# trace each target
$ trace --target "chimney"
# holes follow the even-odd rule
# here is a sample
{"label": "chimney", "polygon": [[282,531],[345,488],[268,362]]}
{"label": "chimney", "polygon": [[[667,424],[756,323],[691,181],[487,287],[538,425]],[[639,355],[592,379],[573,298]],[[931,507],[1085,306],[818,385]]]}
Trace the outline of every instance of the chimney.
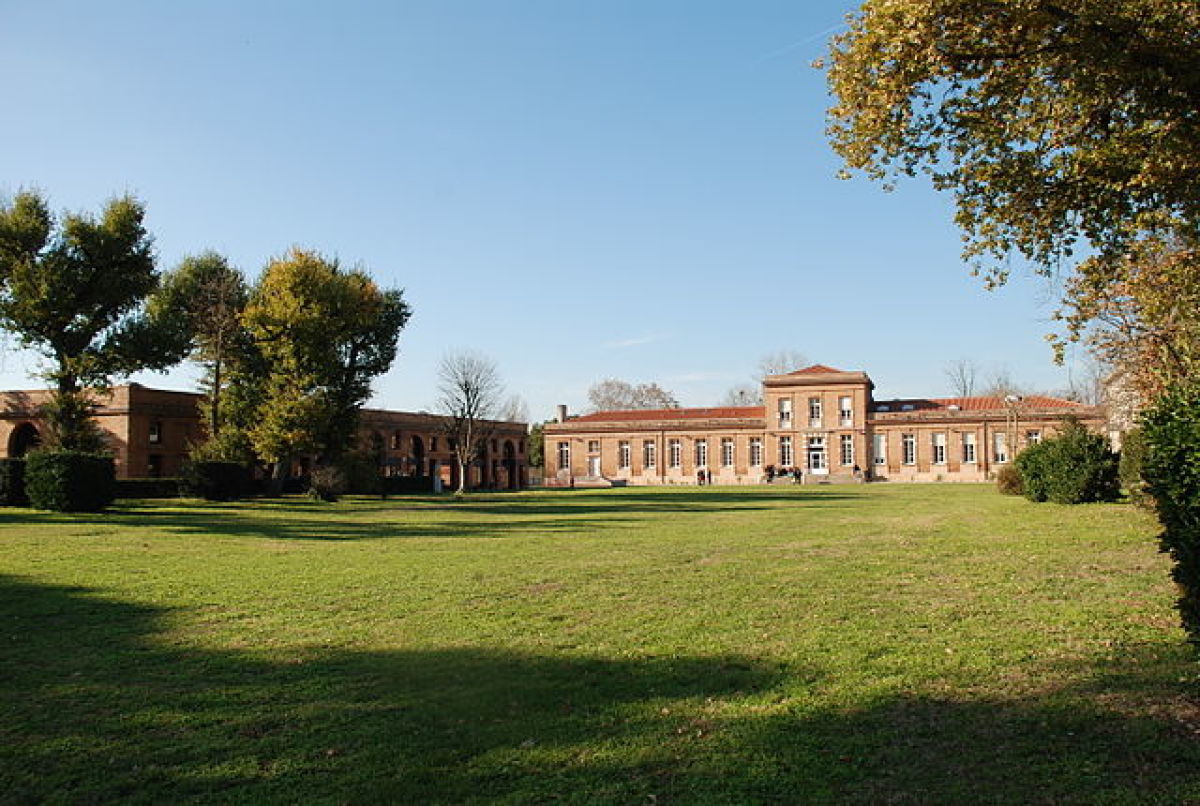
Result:
{"label": "chimney", "polygon": [[567,404],[559,404],[557,407],[557,412],[556,421],[559,423],[563,423],[567,421]]}

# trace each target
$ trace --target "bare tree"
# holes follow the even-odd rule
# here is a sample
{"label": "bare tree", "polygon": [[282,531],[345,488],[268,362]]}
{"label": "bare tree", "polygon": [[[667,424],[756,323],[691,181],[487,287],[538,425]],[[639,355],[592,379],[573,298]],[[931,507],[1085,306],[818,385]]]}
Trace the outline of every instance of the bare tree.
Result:
{"label": "bare tree", "polygon": [[588,391],[588,398],[593,411],[610,411],[679,408],[679,403],[673,394],[654,383],[636,385],[617,379],[609,378],[592,385]]}
{"label": "bare tree", "polygon": [[747,383],[737,385],[729,389],[718,405],[722,406],[739,407],[762,405],[763,401],[761,386]]}
{"label": "bare tree", "polygon": [[962,397],[971,397],[974,393],[978,376],[978,366],[971,360],[967,358],[960,358],[948,364],[944,369],[944,373],[950,383],[955,396]]}
{"label": "bare tree", "polygon": [[458,483],[456,494],[461,495],[465,489],[467,469],[481,453],[483,446],[492,435],[503,395],[503,388],[496,365],[492,360],[481,355],[467,352],[450,354],[443,357],[439,366],[439,391],[438,408],[445,417],[442,428],[455,458],[458,472]]}
{"label": "bare tree", "polygon": [[1000,367],[993,371],[982,391],[982,395],[988,397],[1006,397],[1010,395],[1023,395],[1026,390],[1013,379],[1007,367]]}
{"label": "bare tree", "polygon": [[804,353],[796,350],[784,349],[763,356],[759,361],[758,366],[760,378],[772,375],[785,374],[802,368],[809,363]]}
{"label": "bare tree", "polygon": [[499,412],[498,419],[505,422],[522,423],[528,423],[529,419],[529,407],[527,402],[518,394],[512,394],[506,398],[499,407]]}
{"label": "bare tree", "polygon": [[1100,405],[1105,402],[1105,392],[1109,377],[1113,374],[1111,367],[1107,366],[1098,358],[1091,356],[1081,364],[1070,367],[1068,379],[1068,388],[1064,396],[1068,399],[1088,405]]}

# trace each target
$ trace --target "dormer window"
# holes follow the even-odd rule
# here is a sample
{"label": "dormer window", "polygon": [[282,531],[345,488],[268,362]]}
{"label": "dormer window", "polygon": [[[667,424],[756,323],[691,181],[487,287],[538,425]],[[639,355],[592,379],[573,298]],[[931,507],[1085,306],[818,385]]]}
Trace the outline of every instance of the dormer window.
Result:
{"label": "dormer window", "polygon": [[914,411],[914,405],[910,403],[905,403],[907,404],[902,404],[901,409],[903,411]]}

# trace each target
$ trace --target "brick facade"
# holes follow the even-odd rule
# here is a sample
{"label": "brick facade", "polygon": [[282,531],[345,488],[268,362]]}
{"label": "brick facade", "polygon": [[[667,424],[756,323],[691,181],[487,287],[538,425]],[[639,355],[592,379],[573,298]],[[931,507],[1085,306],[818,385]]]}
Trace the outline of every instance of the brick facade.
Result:
{"label": "brick facade", "polygon": [[645,485],[696,483],[702,478],[717,484],[758,484],[769,474],[799,470],[806,482],[863,479],[917,481],[981,481],[991,478],[998,466],[1008,463],[1022,447],[1057,433],[1065,416],[1073,415],[1095,430],[1104,428],[1103,410],[1052,397],[1000,398],[979,397],[875,401],[873,384],[865,372],[847,372],[817,365],[788,374],[768,376],[763,383],[763,406],[753,407],[603,412],[568,418],[544,426],[545,478],[551,486],[598,481]]}

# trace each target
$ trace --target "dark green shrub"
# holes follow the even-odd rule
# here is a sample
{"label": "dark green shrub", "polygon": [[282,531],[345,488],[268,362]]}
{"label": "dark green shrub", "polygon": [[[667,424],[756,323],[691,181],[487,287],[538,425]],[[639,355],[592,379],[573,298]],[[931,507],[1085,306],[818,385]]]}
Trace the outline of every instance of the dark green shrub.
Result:
{"label": "dark green shrub", "polygon": [[344,476],[346,486],[345,491],[350,494],[375,495],[382,493],[382,478],[379,465],[376,458],[366,453],[356,451],[345,454],[341,459],[338,465]]}
{"label": "dark green shrub", "polygon": [[1160,547],[1174,560],[1172,575],[1179,594],[1177,605],[1188,640],[1200,646],[1200,382],[1188,386],[1179,388],[1159,399],[1151,409],[1144,413],[1142,429],[1146,447],[1143,470],[1147,493],[1154,498],[1163,531],[1160,536]]}
{"label": "dark green shrub", "polygon": [[1120,483],[1118,473],[1118,459],[1104,436],[1094,434],[1076,420],[1067,418],[1059,435],[1028,448],[1017,457],[1016,465],[1021,474],[1025,496],[1033,501],[1048,501],[1064,504],[1074,504],[1117,500],[1120,495]]}
{"label": "dark green shrub", "polygon": [[1146,491],[1142,473],[1146,450],[1145,438],[1141,429],[1134,429],[1124,435],[1120,454],[1119,475],[1123,489],[1132,503],[1139,506],[1148,507],[1152,505],[1153,500]]}
{"label": "dark green shrub", "polygon": [[117,479],[115,489],[116,499],[148,499],[177,498],[181,493],[181,480],[177,478],[165,477],[156,478]]}
{"label": "dark green shrub", "polygon": [[0,459],[0,505],[15,506],[25,506],[29,503],[25,488],[25,460],[21,458]]}
{"label": "dark green shrub", "polygon": [[1004,465],[996,474],[997,489],[999,493],[1006,495],[1022,495],[1024,492],[1021,473],[1014,465]]}
{"label": "dark green shrub", "polygon": [[32,506],[39,509],[66,512],[99,512],[111,504],[115,496],[115,471],[113,459],[109,456],[66,450],[39,450],[29,454],[26,463],[26,492]]}
{"label": "dark green shrub", "polygon": [[431,476],[395,476],[382,478],[383,494],[397,494],[430,493],[433,489],[433,481]]}
{"label": "dark green shrub", "polygon": [[181,487],[184,493],[201,497],[210,501],[231,501],[240,499],[250,492],[250,477],[248,469],[242,464],[231,462],[207,461],[196,461],[185,466]]}
{"label": "dark green shrub", "polygon": [[312,470],[309,480],[308,496],[326,502],[335,502],[346,491],[346,479],[344,473],[338,468],[334,466],[318,466]]}

